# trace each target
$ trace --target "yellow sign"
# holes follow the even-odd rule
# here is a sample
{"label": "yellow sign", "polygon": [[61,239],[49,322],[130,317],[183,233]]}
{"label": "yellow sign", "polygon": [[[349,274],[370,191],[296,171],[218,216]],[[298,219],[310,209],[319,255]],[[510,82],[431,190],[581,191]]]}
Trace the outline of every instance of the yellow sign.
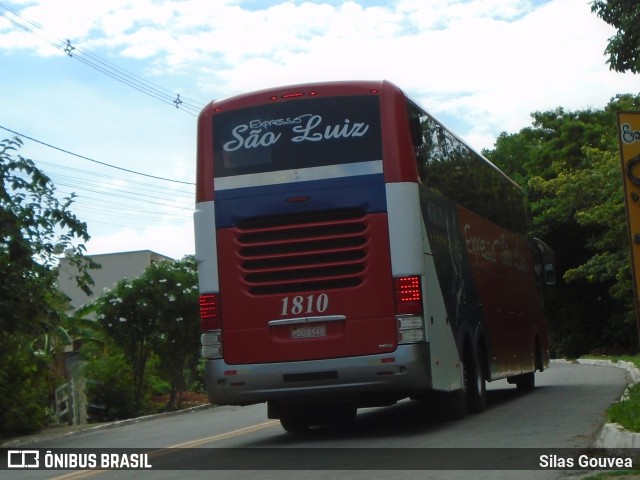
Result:
{"label": "yellow sign", "polygon": [[640,112],[619,112],[618,117],[618,128],[621,160],[624,182],[625,203],[629,230],[632,261],[632,269],[635,298],[635,308],[639,337],[640,338],[640,237]]}

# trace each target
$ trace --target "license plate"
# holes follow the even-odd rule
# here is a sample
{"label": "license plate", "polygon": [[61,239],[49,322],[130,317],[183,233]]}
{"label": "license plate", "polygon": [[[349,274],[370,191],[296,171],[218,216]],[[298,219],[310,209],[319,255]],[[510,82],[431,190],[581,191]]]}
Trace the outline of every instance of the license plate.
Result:
{"label": "license plate", "polygon": [[295,339],[308,338],[323,337],[327,335],[326,325],[315,325],[311,326],[304,326],[291,329],[291,338]]}

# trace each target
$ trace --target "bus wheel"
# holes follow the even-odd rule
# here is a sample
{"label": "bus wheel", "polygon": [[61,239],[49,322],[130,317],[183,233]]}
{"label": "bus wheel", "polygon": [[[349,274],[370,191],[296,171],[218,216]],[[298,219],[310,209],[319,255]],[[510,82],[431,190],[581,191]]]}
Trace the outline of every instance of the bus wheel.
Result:
{"label": "bus wheel", "polygon": [[484,367],[482,355],[474,355],[470,348],[465,352],[464,371],[464,378],[467,397],[468,408],[471,413],[480,413],[485,410],[486,404],[486,382],[484,372]]}
{"label": "bus wheel", "polygon": [[535,372],[530,372],[518,376],[514,379],[514,383],[515,383],[518,391],[523,392],[527,392],[531,391],[535,389]]}
{"label": "bus wheel", "polygon": [[447,417],[452,420],[459,420],[465,417],[467,410],[467,397],[466,393],[464,389],[460,389],[447,394],[446,413]]}
{"label": "bus wheel", "polygon": [[292,412],[288,413],[283,413],[279,419],[282,427],[284,430],[290,433],[299,433],[308,430],[310,426],[310,422],[307,417],[300,412]]}
{"label": "bus wheel", "polygon": [[336,427],[343,428],[351,426],[355,421],[357,413],[357,409],[355,406],[347,405],[342,405],[336,407],[330,414],[331,423]]}

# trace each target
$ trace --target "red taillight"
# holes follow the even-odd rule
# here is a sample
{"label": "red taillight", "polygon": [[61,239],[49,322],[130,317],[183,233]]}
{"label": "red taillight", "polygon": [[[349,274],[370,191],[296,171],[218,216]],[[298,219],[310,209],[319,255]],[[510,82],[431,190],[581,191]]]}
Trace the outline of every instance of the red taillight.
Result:
{"label": "red taillight", "polygon": [[221,328],[221,321],[219,313],[219,294],[215,293],[211,294],[204,294],[199,297],[200,313],[200,324],[202,332]]}
{"label": "red taillight", "polygon": [[420,314],[423,312],[422,291],[420,276],[406,276],[394,278],[394,283],[396,307],[396,314],[400,315],[409,314]]}
{"label": "red taillight", "polygon": [[317,96],[319,92],[315,91],[304,92],[302,91],[294,91],[296,92],[292,92],[286,93],[280,96],[276,95],[271,96],[269,100],[276,101],[280,99],[287,99],[303,97],[307,95],[310,96]]}

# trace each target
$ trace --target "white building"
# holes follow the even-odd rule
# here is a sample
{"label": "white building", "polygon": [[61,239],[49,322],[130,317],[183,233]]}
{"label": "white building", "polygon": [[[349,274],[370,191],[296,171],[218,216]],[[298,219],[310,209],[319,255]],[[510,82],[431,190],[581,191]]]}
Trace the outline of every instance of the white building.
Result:
{"label": "white building", "polygon": [[102,267],[98,269],[93,269],[88,272],[95,284],[90,287],[93,293],[90,297],[78,287],[75,278],[78,271],[65,257],[60,259],[58,275],[58,289],[70,299],[71,306],[74,310],[81,307],[90,301],[102,295],[105,288],[111,288],[119,281],[123,279],[133,279],[139,277],[151,264],[163,261],[175,261],[171,258],[148,250],[124,252],[96,255],[84,255]]}

